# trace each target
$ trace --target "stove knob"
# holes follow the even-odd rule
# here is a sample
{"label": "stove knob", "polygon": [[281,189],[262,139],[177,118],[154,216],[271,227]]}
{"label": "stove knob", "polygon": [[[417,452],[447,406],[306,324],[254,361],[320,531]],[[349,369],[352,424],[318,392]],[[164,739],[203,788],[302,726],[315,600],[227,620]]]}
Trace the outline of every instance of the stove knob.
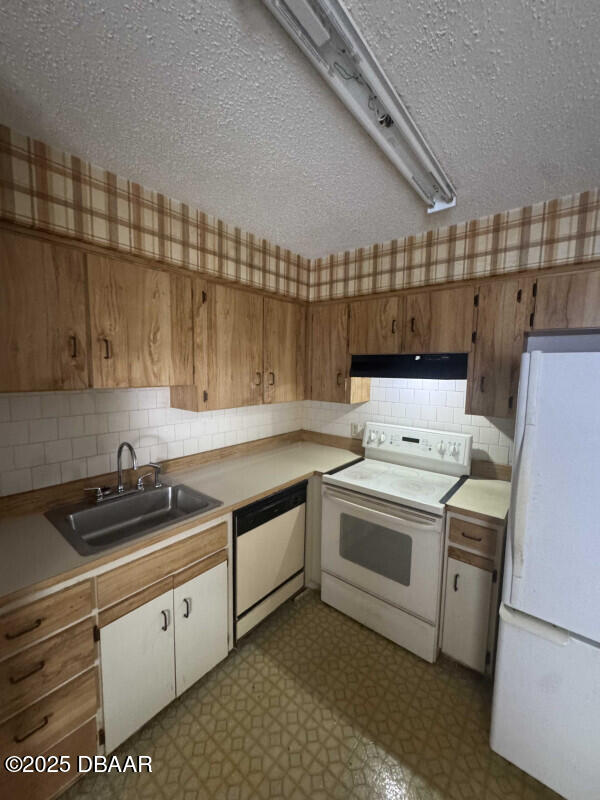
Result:
{"label": "stove knob", "polygon": [[444,442],[443,441],[438,444],[438,445],[437,449],[440,455],[443,457],[446,451],[446,446]]}
{"label": "stove knob", "polygon": [[371,430],[369,433],[368,439],[368,443],[371,443],[375,441],[376,435],[375,431]]}
{"label": "stove knob", "polygon": [[386,436],[384,432],[381,432],[379,436],[379,444],[383,444],[385,442]]}
{"label": "stove knob", "polygon": [[453,443],[451,451],[451,455],[456,458],[458,457],[459,453],[459,447],[457,443]]}

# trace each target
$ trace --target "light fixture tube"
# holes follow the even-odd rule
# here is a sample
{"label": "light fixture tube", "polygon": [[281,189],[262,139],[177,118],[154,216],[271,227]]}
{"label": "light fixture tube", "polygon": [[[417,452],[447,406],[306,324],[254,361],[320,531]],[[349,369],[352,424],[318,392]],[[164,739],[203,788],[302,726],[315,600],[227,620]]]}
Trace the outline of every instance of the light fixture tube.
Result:
{"label": "light fixture tube", "polygon": [[428,212],[433,213],[456,205],[456,191],[408,111],[340,0],[262,0],[312,62],[334,91],[428,206]]}

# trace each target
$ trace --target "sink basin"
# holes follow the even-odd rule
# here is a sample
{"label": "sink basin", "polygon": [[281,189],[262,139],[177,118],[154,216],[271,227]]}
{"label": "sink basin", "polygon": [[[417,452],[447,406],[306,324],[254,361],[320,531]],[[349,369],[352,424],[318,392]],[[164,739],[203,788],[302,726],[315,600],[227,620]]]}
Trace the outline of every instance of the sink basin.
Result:
{"label": "sink basin", "polygon": [[104,500],[95,506],[84,503],[52,509],[44,514],[79,554],[86,555],[93,554],[160,529],[191,516],[204,512],[222,505],[221,501],[179,484],[146,489]]}

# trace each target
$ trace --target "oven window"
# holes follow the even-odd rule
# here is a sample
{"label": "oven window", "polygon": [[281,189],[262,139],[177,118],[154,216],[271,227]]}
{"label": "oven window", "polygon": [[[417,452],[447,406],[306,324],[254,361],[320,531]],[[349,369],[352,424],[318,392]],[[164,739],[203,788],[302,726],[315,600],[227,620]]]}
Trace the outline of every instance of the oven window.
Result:
{"label": "oven window", "polygon": [[406,586],[410,585],[412,549],[412,540],[409,535],[363,520],[343,512],[340,516],[340,556],[369,570]]}

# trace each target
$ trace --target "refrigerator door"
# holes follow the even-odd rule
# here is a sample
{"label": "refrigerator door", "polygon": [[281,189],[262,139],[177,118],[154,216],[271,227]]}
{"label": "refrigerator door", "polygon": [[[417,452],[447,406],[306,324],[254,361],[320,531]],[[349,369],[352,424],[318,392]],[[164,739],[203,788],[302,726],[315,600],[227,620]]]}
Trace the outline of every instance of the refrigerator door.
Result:
{"label": "refrigerator door", "polygon": [[600,353],[550,353],[532,352],[530,356],[526,394],[525,423],[517,461],[514,491],[511,503],[510,548],[511,562],[506,577],[510,584],[510,597],[506,586],[503,598],[511,607],[589,639],[600,643],[600,581],[597,574],[600,561]]}
{"label": "refrigerator door", "polygon": [[494,690],[490,744],[492,749],[569,800],[597,800],[600,796],[600,680],[600,648],[596,645],[574,637],[566,632],[514,611],[503,605],[500,612],[500,624]]}

